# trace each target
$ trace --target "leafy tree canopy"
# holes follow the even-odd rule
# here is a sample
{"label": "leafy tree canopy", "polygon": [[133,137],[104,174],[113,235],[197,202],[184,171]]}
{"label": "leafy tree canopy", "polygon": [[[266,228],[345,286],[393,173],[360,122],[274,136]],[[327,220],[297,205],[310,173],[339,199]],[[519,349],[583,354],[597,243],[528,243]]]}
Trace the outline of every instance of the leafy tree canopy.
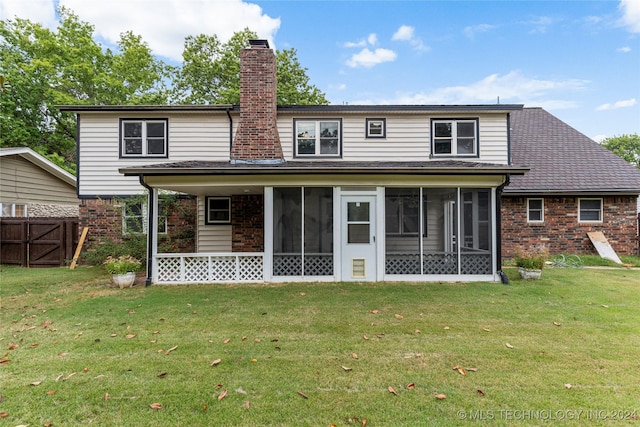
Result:
{"label": "leafy tree canopy", "polygon": [[606,138],[600,143],[606,148],[625,160],[631,163],[640,169],[640,135],[636,134],[623,134],[623,135]]}
{"label": "leafy tree canopy", "polygon": [[[58,111],[54,105],[111,105],[239,103],[239,50],[249,46],[249,40],[258,36],[248,28],[233,35],[229,41],[223,43],[214,35],[189,36],[185,40],[182,65],[173,67],[154,57],[149,47],[140,36],[128,31],[120,35],[116,51],[103,47],[94,40],[94,27],[78,18],[71,10],[61,7],[59,27],[54,31],[27,20],[20,19],[0,21],[0,147],[27,146],[42,154],[71,171],[75,160],[75,116],[71,113]],[[324,95],[317,87],[310,84],[306,71],[299,63],[294,49],[276,52],[278,76],[278,104],[329,104]]]}

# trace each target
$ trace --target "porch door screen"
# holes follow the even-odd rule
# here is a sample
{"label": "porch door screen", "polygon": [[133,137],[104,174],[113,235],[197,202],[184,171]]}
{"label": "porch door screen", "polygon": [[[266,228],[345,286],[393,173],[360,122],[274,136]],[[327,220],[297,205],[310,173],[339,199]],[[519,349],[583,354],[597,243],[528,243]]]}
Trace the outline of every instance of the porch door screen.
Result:
{"label": "porch door screen", "polygon": [[376,244],[375,233],[376,227],[375,216],[376,212],[375,205],[376,198],[372,196],[343,196],[342,201],[342,250],[343,254],[342,261],[342,280],[347,281],[353,280],[376,281]]}

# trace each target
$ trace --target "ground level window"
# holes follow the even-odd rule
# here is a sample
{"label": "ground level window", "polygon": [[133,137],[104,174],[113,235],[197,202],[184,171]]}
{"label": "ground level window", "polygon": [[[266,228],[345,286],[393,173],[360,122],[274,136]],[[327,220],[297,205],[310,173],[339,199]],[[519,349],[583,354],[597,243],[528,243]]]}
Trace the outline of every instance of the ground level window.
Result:
{"label": "ground level window", "polygon": [[[123,235],[134,234],[146,234],[148,230],[147,213],[147,204],[139,201],[126,201],[122,207]],[[166,204],[161,201],[159,203],[159,207],[157,232],[160,234],[167,234],[167,209]]]}
{"label": "ground level window", "polygon": [[25,204],[5,203],[0,203],[0,217],[27,217],[27,207]]}
{"label": "ground level window", "polygon": [[602,222],[602,199],[579,199],[579,222]]}
{"label": "ground level window", "polygon": [[213,224],[229,224],[231,221],[231,199],[228,197],[206,197],[206,224],[210,225]]}
{"label": "ground level window", "polygon": [[544,222],[544,199],[527,199],[527,222]]}

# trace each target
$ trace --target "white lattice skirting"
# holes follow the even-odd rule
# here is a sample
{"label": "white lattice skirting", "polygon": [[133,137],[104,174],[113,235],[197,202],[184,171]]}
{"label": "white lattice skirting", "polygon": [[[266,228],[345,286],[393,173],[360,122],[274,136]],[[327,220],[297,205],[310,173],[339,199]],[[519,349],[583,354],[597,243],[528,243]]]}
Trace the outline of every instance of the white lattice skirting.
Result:
{"label": "white lattice skirting", "polygon": [[219,283],[258,282],[263,281],[263,253],[226,253],[224,254],[160,254],[156,256],[156,282],[163,284],[192,283]]}

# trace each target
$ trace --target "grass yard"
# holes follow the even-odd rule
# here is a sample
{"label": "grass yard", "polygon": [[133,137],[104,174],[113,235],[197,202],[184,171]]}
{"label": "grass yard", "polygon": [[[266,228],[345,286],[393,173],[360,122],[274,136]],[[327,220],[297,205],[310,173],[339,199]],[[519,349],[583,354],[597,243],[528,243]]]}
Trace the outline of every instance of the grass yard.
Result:
{"label": "grass yard", "polygon": [[517,279],[516,269],[507,269],[512,284],[482,283],[423,283],[240,285],[201,285],[136,287],[122,290],[110,287],[108,275],[98,268],[24,270],[2,266],[0,282],[0,425],[199,426],[371,426],[534,425],[640,425],[640,270],[546,269],[541,281],[527,282]]}

